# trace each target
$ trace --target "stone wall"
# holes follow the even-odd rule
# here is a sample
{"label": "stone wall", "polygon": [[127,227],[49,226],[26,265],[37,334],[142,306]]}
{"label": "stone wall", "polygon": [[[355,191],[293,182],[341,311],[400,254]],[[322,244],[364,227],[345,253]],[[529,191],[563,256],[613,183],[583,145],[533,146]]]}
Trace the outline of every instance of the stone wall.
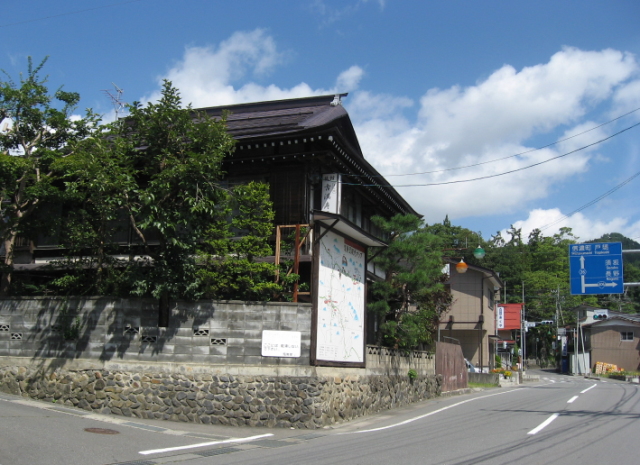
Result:
{"label": "stone wall", "polygon": [[[384,348],[367,346],[365,369],[310,366],[311,304],[224,302],[177,302],[173,308],[169,328],[157,328],[157,301],[142,299],[113,299],[96,297],[63,300],[50,298],[0,298],[0,390],[21,396],[78,407],[95,412],[108,412],[120,415],[215,424],[317,428],[382,410],[405,405],[440,394],[442,378],[435,375],[435,360],[431,353],[417,351],[405,352]],[[265,357],[261,355],[262,330],[297,331],[301,332],[301,356],[297,358]],[[410,380],[408,370],[414,370],[418,378]]]}
{"label": "stone wall", "polygon": [[238,426],[294,427],[314,429],[386,409],[402,406],[440,394],[441,378],[434,375],[421,376],[411,381],[407,375],[399,376],[368,375],[365,370],[321,369],[309,369],[305,376],[269,375],[238,375],[213,373],[205,368],[180,372],[162,372],[82,369],[72,370],[58,368],[52,371],[38,368],[15,365],[0,367],[0,391],[81,408],[92,412],[116,414],[131,417]]}

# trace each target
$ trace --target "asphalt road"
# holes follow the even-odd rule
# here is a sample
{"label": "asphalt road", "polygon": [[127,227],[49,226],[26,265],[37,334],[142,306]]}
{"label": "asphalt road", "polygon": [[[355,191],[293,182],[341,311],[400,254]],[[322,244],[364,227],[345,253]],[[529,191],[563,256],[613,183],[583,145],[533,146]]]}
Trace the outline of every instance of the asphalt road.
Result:
{"label": "asphalt road", "polygon": [[541,374],[541,381],[514,388],[499,388],[423,402],[404,409],[392,410],[323,430],[302,430],[234,428],[143,420],[91,414],[53,404],[46,404],[0,394],[0,465],[68,464],[99,465],[108,464],[153,465],[162,463],[287,465],[294,464],[403,465],[422,464],[547,464],[569,462],[582,464],[637,463],[640,452],[640,396],[639,385],[612,381],[598,381],[552,374]]}

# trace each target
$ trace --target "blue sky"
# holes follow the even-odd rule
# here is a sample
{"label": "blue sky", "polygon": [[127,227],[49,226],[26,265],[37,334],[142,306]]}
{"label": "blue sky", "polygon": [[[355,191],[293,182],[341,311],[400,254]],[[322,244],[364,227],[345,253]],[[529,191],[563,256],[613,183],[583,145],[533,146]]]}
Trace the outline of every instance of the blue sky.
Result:
{"label": "blue sky", "polygon": [[[103,90],[118,84],[126,102],[154,100],[163,78],[171,79],[181,91],[184,101],[198,107],[349,91],[344,104],[350,114],[366,157],[430,223],[441,222],[447,214],[453,223],[482,233],[485,238],[512,225],[522,228],[525,236],[537,226],[548,236],[567,225],[582,241],[615,231],[640,241],[640,176],[628,181],[640,168],[640,125],[572,154],[562,156],[640,123],[640,110],[600,127],[596,127],[640,107],[640,4],[637,0],[509,2],[505,1],[297,0],[213,0],[61,1],[22,0],[4,8],[0,21],[0,67],[15,78],[26,69],[27,55],[37,60],[50,55],[45,69],[52,87],[63,86],[82,95],[81,109],[88,107],[113,119],[113,108]],[[616,188],[592,205],[573,213]]]}

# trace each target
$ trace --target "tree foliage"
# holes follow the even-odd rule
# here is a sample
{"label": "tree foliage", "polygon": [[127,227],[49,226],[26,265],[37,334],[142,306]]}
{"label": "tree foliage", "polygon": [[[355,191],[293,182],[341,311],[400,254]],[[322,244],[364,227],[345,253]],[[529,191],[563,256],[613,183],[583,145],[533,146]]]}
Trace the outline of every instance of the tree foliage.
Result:
{"label": "tree foliage", "polygon": [[450,295],[444,288],[444,282],[441,240],[425,228],[421,219],[413,215],[397,215],[388,220],[381,217],[375,217],[371,220],[390,238],[389,245],[374,260],[376,267],[384,272],[385,279],[371,284],[373,300],[368,307],[378,321],[380,330],[378,342],[406,349],[429,343],[440,316],[450,305]]}
{"label": "tree foliage", "polygon": [[229,216],[229,221],[212,224],[206,232],[200,249],[203,266],[198,274],[205,297],[220,299],[234,299],[263,301],[270,300],[282,294],[286,286],[297,279],[298,275],[291,275],[277,282],[275,281],[277,265],[256,259],[274,254],[267,240],[272,233],[275,214],[269,198],[268,185],[253,182],[236,186],[231,191],[230,202],[225,213]]}
{"label": "tree foliage", "polygon": [[17,236],[32,238],[47,231],[42,229],[43,222],[34,221],[36,211],[46,200],[57,195],[57,177],[52,165],[62,157],[73,153],[74,143],[91,135],[98,123],[98,117],[88,110],[83,118],[72,117],[80,98],[79,94],[59,89],[51,93],[47,86],[47,78],[39,75],[47,59],[34,66],[29,57],[27,75],[20,75],[20,82],[16,83],[5,73],[7,79],[0,82],[0,200],[3,220],[0,231],[5,253],[4,268],[0,290],[3,294],[8,292],[11,281]]}
{"label": "tree foliage", "polygon": [[[2,229],[8,268],[13,262],[13,244],[17,237],[28,237],[35,241],[49,235],[63,255],[52,264],[50,277],[36,292],[70,295],[94,294],[154,296],[159,302],[159,324],[164,327],[168,321],[170,299],[206,297],[266,300],[282,291],[284,285],[298,278],[292,275],[275,284],[275,266],[258,258],[272,254],[268,241],[272,234],[274,215],[267,184],[253,183],[227,188],[223,186],[222,161],[234,149],[234,139],[227,133],[225,117],[215,119],[183,107],[178,91],[168,81],[164,82],[160,100],[143,105],[137,102],[128,107],[128,117],[100,127],[98,118],[89,111],[84,119],[71,118],[80,96],[60,90],[49,96],[45,78],[38,76],[44,62],[35,68],[29,63],[29,73],[17,87],[12,81],[2,82],[0,115],[8,128],[0,134],[0,190],[5,222]],[[27,290],[27,285],[15,283],[14,288],[19,292]]]}
{"label": "tree foliage", "polygon": [[[233,149],[234,141],[226,131],[225,121],[194,114],[190,107],[183,109],[178,91],[166,80],[159,101],[142,105],[136,102],[128,107],[129,116],[102,128],[101,134],[77,144],[75,155],[57,167],[67,173],[67,190],[83,208],[74,208],[70,221],[70,231],[78,233],[67,238],[72,244],[75,239],[89,250],[100,271],[110,256],[104,247],[111,243],[120,218],[135,234],[126,265],[126,277],[132,293],[139,296],[150,295],[160,300],[160,324],[166,327],[169,300],[176,298],[194,298],[198,296],[196,253],[199,240],[224,209],[228,194],[220,185],[223,158]],[[90,217],[84,233],[80,225]]]}

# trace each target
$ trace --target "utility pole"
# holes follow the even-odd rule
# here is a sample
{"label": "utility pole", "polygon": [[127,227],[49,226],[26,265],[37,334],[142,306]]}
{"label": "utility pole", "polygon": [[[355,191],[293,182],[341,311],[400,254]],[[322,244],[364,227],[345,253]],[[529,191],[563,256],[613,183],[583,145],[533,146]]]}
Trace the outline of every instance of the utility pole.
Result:
{"label": "utility pole", "polygon": [[561,372],[561,355],[562,351],[561,346],[561,342],[558,334],[559,314],[560,297],[559,290],[559,284],[556,291],[556,304],[555,321],[556,325],[555,332],[555,341],[556,345],[555,349],[556,355],[555,360],[557,368],[560,368]]}
{"label": "utility pole", "polygon": [[522,349],[521,347],[522,355],[522,368],[524,371],[524,365],[526,358],[526,335],[527,331],[526,322],[525,297],[525,285],[523,280],[522,282],[522,310],[521,325],[524,326],[524,331],[521,330],[521,341]]}
{"label": "utility pole", "polygon": [[580,374],[580,365],[578,359],[578,353],[579,339],[580,329],[579,314],[579,310],[576,309],[576,328],[574,331],[574,355],[575,359],[574,374]]}

